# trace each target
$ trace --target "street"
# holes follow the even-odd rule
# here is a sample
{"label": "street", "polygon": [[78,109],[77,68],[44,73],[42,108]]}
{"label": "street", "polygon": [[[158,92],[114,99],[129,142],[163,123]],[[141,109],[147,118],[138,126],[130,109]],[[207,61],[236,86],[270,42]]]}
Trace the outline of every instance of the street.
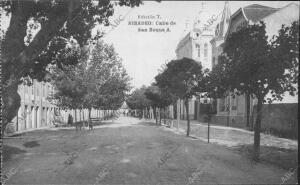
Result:
{"label": "street", "polygon": [[[169,184],[256,184],[281,184],[283,178],[289,171],[270,164],[253,162],[238,152],[216,144],[209,144],[201,140],[176,134],[166,130],[168,128],[155,126],[154,122],[147,121],[129,117],[121,117],[113,121],[107,121],[101,126],[95,127],[94,132],[87,129],[77,132],[72,128],[54,128],[34,131],[4,140],[4,161],[2,173],[7,175],[7,184],[129,184],[141,185],[146,184],[164,185]],[[296,173],[287,179],[284,183],[297,183]]]}

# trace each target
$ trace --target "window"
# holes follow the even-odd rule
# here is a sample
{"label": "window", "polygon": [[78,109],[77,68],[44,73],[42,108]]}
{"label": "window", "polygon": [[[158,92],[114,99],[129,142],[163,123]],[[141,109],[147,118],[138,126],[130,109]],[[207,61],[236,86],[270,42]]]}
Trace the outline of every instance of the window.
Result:
{"label": "window", "polygon": [[196,44],[196,46],[198,57],[200,57],[200,45],[198,44]]}
{"label": "window", "polygon": [[212,62],[213,66],[217,64],[215,62],[215,57],[212,57]]}
{"label": "window", "polygon": [[207,57],[208,55],[208,44],[206,42],[204,45],[204,57]]}

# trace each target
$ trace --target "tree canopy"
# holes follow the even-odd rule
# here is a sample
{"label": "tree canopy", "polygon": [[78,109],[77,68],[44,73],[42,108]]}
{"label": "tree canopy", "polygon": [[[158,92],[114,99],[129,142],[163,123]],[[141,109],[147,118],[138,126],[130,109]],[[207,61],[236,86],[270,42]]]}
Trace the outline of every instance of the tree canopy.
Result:
{"label": "tree canopy", "polygon": [[150,100],[148,99],[147,98],[145,94],[147,87],[145,86],[140,87],[142,88],[138,88],[136,89],[127,97],[126,102],[129,108],[135,110],[133,109],[137,109],[141,110],[145,108],[150,106]]}
{"label": "tree canopy", "polygon": [[275,100],[282,100],[285,92],[289,92],[292,96],[299,92],[296,87],[298,82],[299,50],[299,20],[288,26],[284,26],[279,30],[279,34],[269,39],[266,33],[265,23],[261,22],[258,24],[248,25],[236,32],[231,33],[225,42],[222,55],[219,62],[210,75],[212,86],[218,87],[213,93],[220,95],[226,90],[234,92],[238,94],[248,94],[257,99],[257,119],[255,125],[254,148],[254,158],[258,159],[259,152],[260,132],[262,113],[262,105],[265,101],[270,103]]}
{"label": "tree canopy", "polygon": [[192,96],[196,94],[198,88],[198,82],[202,80],[203,78],[202,68],[201,64],[191,59],[187,58],[183,58],[178,60],[173,60],[166,64],[167,67],[163,72],[159,74],[155,77],[156,83],[157,86],[163,89],[164,88],[168,89],[168,90],[178,98],[185,99],[191,98]]}
{"label": "tree canopy", "polygon": [[205,83],[205,79],[204,73],[202,69],[201,63],[196,62],[192,59],[187,58],[183,58],[178,60],[173,60],[167,63],[166,67],[162,73],[158,74],[155,78],[156,84],[159,88],[167,91],[174,95],[175,98],[184,99],[185,103],[186,110],[187,116],[187,136],[189,136],[190,131],[189,108],[188,102],[191,97],[201,90],[204,91],[207,85]]}
{"label": "tree canopy", "polygon": [[56,68],[53,73],[53,83],[56,88],[56,92],[53,98],[57,105],[64,108],[74,109],[79,108],[86,108],[90,110],[92,108],[98,108],[106,110],[111,109],[115,110],[120,108],[125,99],[126,93],[130,90],[129,81],[130,79],[122,65],[121,60],[117,55],[113,47],[104,43],[99,41],[96,45],[92,52],[92,58],[87,57],[88,53],[84,52],[81,59],[76,66],[71,66],[64,69]]}

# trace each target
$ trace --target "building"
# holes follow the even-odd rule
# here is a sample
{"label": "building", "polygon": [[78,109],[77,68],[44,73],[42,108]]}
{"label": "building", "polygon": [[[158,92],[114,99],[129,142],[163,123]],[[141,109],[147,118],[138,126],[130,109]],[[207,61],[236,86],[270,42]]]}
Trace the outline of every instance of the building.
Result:
{"label": "building", "polygon": [[[74,121],[79,121],[88,119],[88,109],[78,110],[63,110],[51,103],[48,99],[55,91],[54,87],[49,83],[43,82],[39,82],[35,80],[31,80],[32,85],[28,85],[22,84],[18,86],[18,92],[21,98],[21,105],[19,109],[18,114],[6,127],[6,133],[18,132],[26,130],[32,130],[40,128],[50,127],[56,124],[66,123],[68,119],[68,114],[72,115]],[[104,116],[103,111],[99,110],[92,109],[91,113],[91,117],[99,117]]]}
{"label": "building", "polygon": [[231,13],[228,0],[225,3],[224,9],[223,9],[221,18],[218,24],[216,25],[215,32],[213,39],[210,41],[212,48],[212,67],[214,67],[218,62],[218,56],[223,52],[222,45],[224,43],[226,34],[228,29],[231,15]]}
{"label": "building", "polygon": [[207,25],[207,21],[210,19],[209,14],[204,8],[202,8],[196,17],[193,25],[192,28],[187,28],[188,32],[179,42],[176,49],[176,55],[177,59],[180,59],[184,57],[193,59],[194,60],[200,62],[203,67],[208,69],[211,70],[212,66],[211,67],[212,50],[210,41],[213,37],[214,35],[214,31],[213,26],[209,25]]}
{"label": "building", "polygon": [[[284,7],[280,8],[275,8],[254,4],[247,6],[243,7],[238,10],[230,17],[229,13],[230,11],[228,2],[226,2],[223,12],[222,19],[216,28],[216,32],[215,37],[211,40],[212,48],[212,67],[218,63],[218,57],[222,52],[222,45],[230,34],[237,31],[243,27],[249,24],[254,24],[263,21],[266,23],[266,32],[269,38],[272,38],[273,35],[276,35],[283,24],[289,25],[291,23],[296,20],[299,20],[299,5],[292,3]],[[214,118],[214,122],[233,126],[244,127],[246,124],[246,110],[245,95],[237,96],[233,97],[229,95],[229,96],[217,100],[217,114]],[[282,102],[274,102],[277,103],[292,103],[290,102],[296,103],[298,102],[297,97],[292,97],[287,94]],[[253,108],[255,104],[255,99],[250,99],[250,113],[253,114]]]}
{"label": "building", "polygon": [[12,132],[26,130],[30,130],[38,128],[46,127],[54,124],[55,121],[59,121],[56,119],[63,119],[58,116],[61,116],[61,110],[47,100],[47,98],[49,95],[54,93],[54,87],[49,83],[39,82],[33,79],[31,86],[23,84],[19,85],[18,92],[21,98],[21,105],[19,109],[18,114],[7,127],[7,132]]}
{"label": "building", "polygon": [[[181,59],[185,57],[189,58],[201,63],[202,67],[211,70],[212,68],[212,61],[211,63],[212,55],[212,47],[210,41],[214,36],[214,28],[212,24],[215,19],[211,17],[210,13],[204,8],[203,4],[198,14],[195,18],[194,22],[192,26],[187,25],[185,35],[179,42],[175,51],[177,59]],[[189,102],[189,113],[190,119],[196,119],[199,117],[198,113],[200,109],[200,98],[193,97]],[[178,100],[177,104],[178,110],[177,110],[180,115],[181,119],[186,119],[186,110],[183,100]],[[207,99],[201,99],[202,103],[209,103]]]}

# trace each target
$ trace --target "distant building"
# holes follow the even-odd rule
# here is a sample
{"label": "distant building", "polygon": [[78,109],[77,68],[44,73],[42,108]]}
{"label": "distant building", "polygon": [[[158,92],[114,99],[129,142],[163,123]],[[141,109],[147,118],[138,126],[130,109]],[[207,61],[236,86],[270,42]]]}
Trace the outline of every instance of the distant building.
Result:
{"label": "distant building", "polygon": [[[283,24],[290,25],[294,21],[299,19],[299,5],[292,3],[284,7],[280,8],[274,8],[255,4],[243,7],[238,10],[230,17],[229,5],[226,1],[223,13],[222,18],[220,22],[217,26],[215,36],[211,41],[212,47],[212,67],[218,63],[218,57],[223,51],[223,44],[228,36],[232,33],[237,31],[243,27],[249,24],[254,24],[263,21],[266,23],[266,31],[269,38],[276,34]],[[217,114],[214,121],[221,123],[226,123],[229,125],[239,126],[241,127],[245,126],[246,107],[245,100],[245,96],[241,95],[234,98],[232,96],[228,96],[217,100]],[[276,102],[279,103],[298,103],[297,97],[292,97],[287,94],[282,102]],[[255,99],[250,99],[250,112],[253,112],[253,107],[255,103]]]}
{"label": "distant building", "polygon": [[126,102],[124,100],[124,102],[120,109],[119,108],[121,115],[123,113],[127,114],[129,110],[129,108]]}
{"label": "distant building", "polygon": [[[214,29],[213,24],[215,20],[215,17],[211,16],[209,12],[202,6],[198,14],[195,18],[194,22],[192,26],[187,25],[185,35],[179,42],[176,49],[176,55],[177,59],[181,59],[184,57],[189,58],[201,63],[202,67],[211,70],[212,68],[212,61],[211,63],[212,55],[212,47],[210,41],[214,36]],[[200,107],[199,106],[200,98],[193,97],[189,103],[189,111],[190,119],[197,119],[197,113]],[[179,108],[181,119],[186,119],[186,113],[184,104],[184,100],[179,100],[178,105],[180,105]],[[202,103],[209,103],[208,99],[201,98]]]}
{"label": "distant building", "polygon": [[206,68],[211,70],[211,62],[212,50],[210,40],[213,38],[214,34],[214,30],[212,26],[211,25],[207,25],[208,23],[207,22],[210,18],[208,12],[205,10],[201,10],[197,16],[196,17],[193,25],[192,28],[187,28],[191,30],[180,40],[178,44],[175,52],[176,52],[177,59],[180,59],[184,57],[193,59],[194,60],[202,64],[203,68]]}

